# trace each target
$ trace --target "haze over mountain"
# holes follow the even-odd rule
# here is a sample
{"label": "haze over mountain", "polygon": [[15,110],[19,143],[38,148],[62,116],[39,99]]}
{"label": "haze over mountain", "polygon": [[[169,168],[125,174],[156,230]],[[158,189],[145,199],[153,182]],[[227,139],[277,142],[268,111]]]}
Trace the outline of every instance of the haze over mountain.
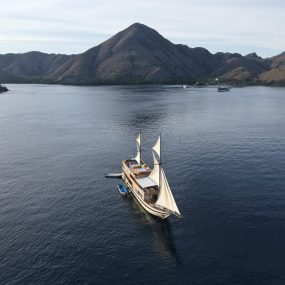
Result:
{"label": "haze over mountain", "polygon": [[30,52],[22,54],[10,54],[0,55],[0,82],[38,82],[72,84],[107,84],[142,83],[162,83],[193,82],[197,80],[206,80],[218,77],[228,81],[240,83],[285,84],[285,53],[271,58],[263,59],[254,53],[244,56],[237,53],[221,53],[212,54],[204,48],[191,48],[185,45],[173,44],[154,30],[142,24],[136,23],[125,29],[101,44],[88,50],[82,54],[74,55],[48,54],[37,52]]}

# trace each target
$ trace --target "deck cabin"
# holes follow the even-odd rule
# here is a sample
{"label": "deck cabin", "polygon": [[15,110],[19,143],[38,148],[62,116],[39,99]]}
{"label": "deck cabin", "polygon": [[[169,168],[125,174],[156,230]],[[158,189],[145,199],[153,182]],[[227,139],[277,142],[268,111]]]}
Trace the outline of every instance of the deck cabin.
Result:
{"label": "deck cabin", "polygon": [[132,160],[122,160],[122,176],[126,183],[126,184],[130,184],[131,188],[133,188],[140,197],[146,202],[150,204],[154,204],[157,200],[159,191],[159,187],[149,176],[151,170],[147,164],[142,160],[140,165],[136,160],[130,159]]}

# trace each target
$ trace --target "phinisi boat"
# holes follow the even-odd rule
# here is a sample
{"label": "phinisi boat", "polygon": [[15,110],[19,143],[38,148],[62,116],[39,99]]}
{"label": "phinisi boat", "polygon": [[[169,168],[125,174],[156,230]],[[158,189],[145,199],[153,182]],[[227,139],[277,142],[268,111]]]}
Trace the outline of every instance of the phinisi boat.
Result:
{"label": "phinisi boat", "polygon": [[160,135],[152,150],[154,166],[152,170],[141,158],[141,136],[140,133],[136,140],[137,148],[137,154],[135,158],[122,161],[122,179],[139,203],[146,211],[155,216],[165,219],[172,214],[180,218],[182,218],[174,199],[161,163],[161,140]]}

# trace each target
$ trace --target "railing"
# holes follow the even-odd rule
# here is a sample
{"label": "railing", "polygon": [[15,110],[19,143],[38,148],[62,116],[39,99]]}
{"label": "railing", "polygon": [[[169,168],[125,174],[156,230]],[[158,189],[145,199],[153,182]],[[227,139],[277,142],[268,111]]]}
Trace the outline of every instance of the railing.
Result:
{"label": "railing", "polygon": [[172,214],[181,219],[182,218],[183,218],[182,214],[180,214],[176,212],[170,210],[166,208],[159,205],[154,204],[151,206],[154,206],[152,207],[162,211],[169,212],[167,213]]}

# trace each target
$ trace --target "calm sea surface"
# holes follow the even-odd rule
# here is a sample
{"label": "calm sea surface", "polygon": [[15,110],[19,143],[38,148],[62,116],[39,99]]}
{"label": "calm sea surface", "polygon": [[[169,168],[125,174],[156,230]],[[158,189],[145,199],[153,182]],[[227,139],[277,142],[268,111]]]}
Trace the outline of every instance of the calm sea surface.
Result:
{"label": "calm sea surface", "polygon": [[[285,88],[252,87],[232,89],[229,93],[218,93],[215,88],[194,88],[184,89],[172,86],[127,87],[86,87],[31,85],[8,85],[10,92],[0,95],[0,284],[228,284],[285,284]],[[135,136],[142,130],[143,158],[151,164],[151,146],[162,132],[162,147],[165,170],[177,204],[184,216],[182,220],[172,218],[167,221],[159,221],[142,210],[132,198],[122,199],[116,189],[117,180],[103,178],[106,172],[120,171],[120,160],[135,156]]]}

